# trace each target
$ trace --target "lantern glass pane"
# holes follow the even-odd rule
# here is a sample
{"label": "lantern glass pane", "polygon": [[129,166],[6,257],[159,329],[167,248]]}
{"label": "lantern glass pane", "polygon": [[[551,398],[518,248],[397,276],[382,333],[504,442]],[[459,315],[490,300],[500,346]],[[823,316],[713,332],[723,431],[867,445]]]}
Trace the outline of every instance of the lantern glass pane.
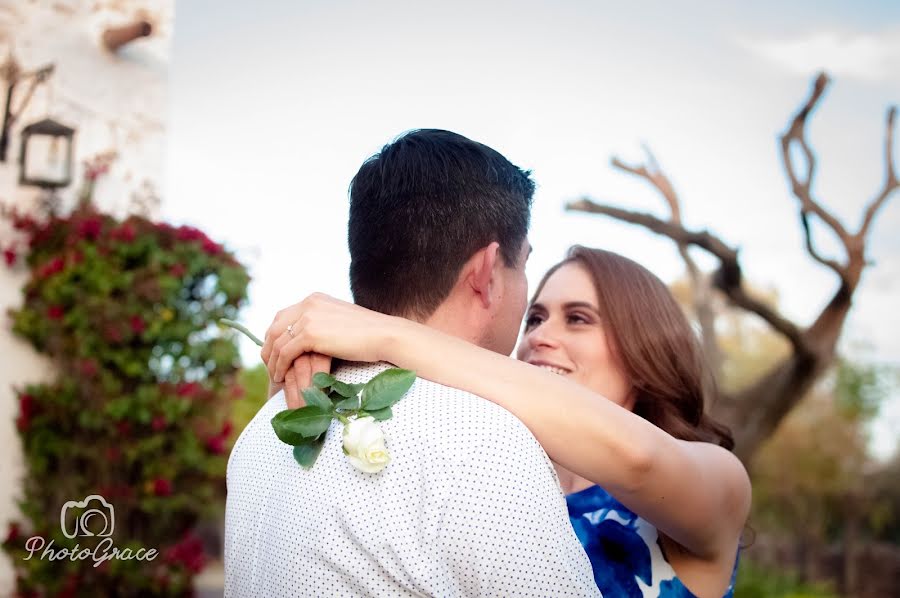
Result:
{"label": "lantern glass pane", "polygon": [[64,183],[68,178],[68,142],[66,138],[48,135],[34,134],[29,137],[26,156],[26,161],[24,165],[25,177],[30,180],[52,183]]}

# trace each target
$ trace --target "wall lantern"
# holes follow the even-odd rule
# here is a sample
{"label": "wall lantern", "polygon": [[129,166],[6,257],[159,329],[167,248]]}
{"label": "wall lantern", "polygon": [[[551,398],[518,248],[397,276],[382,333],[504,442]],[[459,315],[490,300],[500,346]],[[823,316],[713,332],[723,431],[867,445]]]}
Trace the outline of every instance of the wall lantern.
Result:
{"label": "wall lantern", "polygon": [[20,169],[19,184],[51,189],[65,187],[71,183],[73,166],[73,138],[76,130],[51,119],[47,118],[22,128],[21,134]]}

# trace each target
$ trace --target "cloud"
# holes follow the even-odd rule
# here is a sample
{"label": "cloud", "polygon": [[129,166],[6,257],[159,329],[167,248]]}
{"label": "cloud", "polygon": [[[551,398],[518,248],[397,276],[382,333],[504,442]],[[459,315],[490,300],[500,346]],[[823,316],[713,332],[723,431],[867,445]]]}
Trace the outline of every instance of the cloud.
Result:
{"label": "cloud", "polygon": [[771,62],[790,72],[806,75],[823,69],[833,76],[851,77],[872,82],[900,82],[900,30],[893,29],[874,33],[840,33],[832,31],[821,31],[790,39],[740,38],[738,44],[758,57]]}

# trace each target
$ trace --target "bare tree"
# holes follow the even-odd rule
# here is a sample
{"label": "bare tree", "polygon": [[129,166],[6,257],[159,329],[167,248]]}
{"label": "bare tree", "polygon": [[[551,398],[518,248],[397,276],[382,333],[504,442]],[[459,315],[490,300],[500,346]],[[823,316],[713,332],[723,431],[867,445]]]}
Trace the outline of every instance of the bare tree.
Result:
{"label": "bare tree", "polygon": [[[791,120],[787,129],[780,137],[782,160],[794,195],[799,203],[800,222],[804,233],[806,250],[812,259],[833,271],[838,279],[838,288],[810,326],[805,328],[784,317],[775,309],[746,291],[737,250],[707,230],[694,231],[685,227],[681,221],[679,197],[649,151],[647,165],[630,166],[615,158],[611,161],[615,167],[645,179],[656,188],[666,201],[671,212],[668,219],[595,202],[587,197],[568,203],[567,210],[600,214],[641,226],[674,240],[685,262],[694,291],[696,316],[702,330],[703,343],[716,375],[720,372],[721,358],[715,339],[712,299],[714,292],[721,292],[732,305],[757,315],[788,340],[792,350],[788,356],[755,381],[731,394],[720,394],[713,408],[714,415],[731,426],[735,436],[737,455],[747,464],[762,443],[833,362],[838,342],[864,268],[868,265],[865,253],[867,237],[877,213],[900,184],[895,171],[892,146],[896,107],[887,110],[884,154],[886,174],[882,188],[866,207],[859,229],[852,233],[817,199],[812,190],[817,161],[806,140],[805,129],[807,120],[830,81],[823,72],[816,77],[810,96]],[[816,248],[810,227],[816,218],[841,242],[845,255],[825,258]],[[719,260],[719,266],[711,276],[704,276],[687,251],[690,246],[701,248]],[[796,143],[806,161],[804,172],[795,162],[790,149]]]}

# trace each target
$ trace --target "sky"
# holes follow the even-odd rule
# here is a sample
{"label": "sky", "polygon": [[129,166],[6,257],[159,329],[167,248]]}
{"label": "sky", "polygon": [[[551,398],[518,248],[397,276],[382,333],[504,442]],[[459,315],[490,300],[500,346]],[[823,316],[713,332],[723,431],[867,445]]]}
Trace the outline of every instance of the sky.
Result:
{"label": "sky", "polygon": [[[527,270],[531,285],[574,244],[602,247],[630,256],[670,282],[682,275],[683,265],[669,240],[621,222],[562,210],[566,202],[586,195],[598,201],[666,216],[664,202],[647,184],[609,166],[612,155],[634,163],[643,161],[646,143],[679,192],[686,226],[711,230],[740,250],[746,277],[756,285],[777,290],[784,314],[807,326],[835,291],[837,278],[805,254],[797,212],[779,157],[778,136],[807,96],[815,74],[824,67],[833,81],[808,124],[808,138],[818,158],[816,197],[854,230],[866,206],[884,183],[884,118],[889,104],[900,103],[900,2],[678,2],[492,2],[232,1],[194,0],[177,4],[171,60],[169,128],[163,216],[198,226],[236,252],[254,276],[243,321],[261,336],[278,310],[317,290],[350,300],[346,242],[347,186],[363,160],[406,129],[442,127],[487,144],[532,173],[537,184],[530,237],[534,249]],[[843,350],[867,361],[900,365],[900,197],[895,196],[881,213],[869,237],[868,254],[874,265],[864,274],[844,336]],[[875,429],[875,451],[885,455],[895,446],[900,422],[900,396],[890,398]],[[839,249],[823,226],[815,234],[823,253]],[[241,349],[248,366],[258,362],[258,351],[247,341]],[[711,268],[715,263],[697,251],[699,263]]]}

